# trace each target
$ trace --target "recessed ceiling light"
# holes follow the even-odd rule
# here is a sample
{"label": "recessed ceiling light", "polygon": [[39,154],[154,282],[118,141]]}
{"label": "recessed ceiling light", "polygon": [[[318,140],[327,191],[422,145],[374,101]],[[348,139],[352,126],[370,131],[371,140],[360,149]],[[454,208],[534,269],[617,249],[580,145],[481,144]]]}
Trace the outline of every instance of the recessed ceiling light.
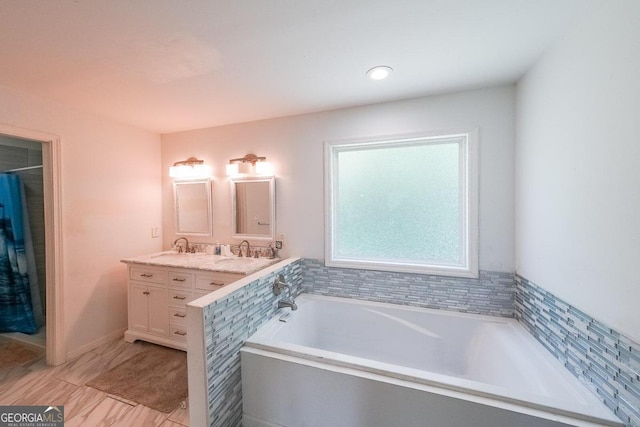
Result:
{"label": "recessed ceiling light", "polygon": [[377,66],[368,70],[366,74],[372,80],[382,80],[387,78],[391,73],[393,71],[391,67],[387,66]]}

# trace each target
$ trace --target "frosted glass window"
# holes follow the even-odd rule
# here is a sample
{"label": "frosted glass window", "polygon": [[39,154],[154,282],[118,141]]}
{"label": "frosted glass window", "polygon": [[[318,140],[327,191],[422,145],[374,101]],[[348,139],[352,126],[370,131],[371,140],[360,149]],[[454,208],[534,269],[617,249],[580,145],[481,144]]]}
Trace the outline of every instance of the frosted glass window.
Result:
{"label": "frosted glass window", "polygon": [[466,276],[474,276],[478,273],[469,250],[475,250],[475,244],[470,245],[469,231],[475,231],[478,227],[471,227],[470,205],[469,178],[469,134],[462,134],[350,143],[326,143],[328,204],[327,217],[327,265]]}

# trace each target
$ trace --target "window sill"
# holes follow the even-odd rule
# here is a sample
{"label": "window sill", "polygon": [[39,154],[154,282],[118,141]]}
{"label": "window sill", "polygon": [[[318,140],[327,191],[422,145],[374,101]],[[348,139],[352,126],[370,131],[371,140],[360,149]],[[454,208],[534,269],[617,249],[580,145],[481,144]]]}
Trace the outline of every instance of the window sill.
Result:
{"label": "window sill", "polygon": [[405,263],[386,263],[369,261],[339,260],[325,260],[325,266],[331,267],[370,270],[394,272],[419,274],[430,275],[455,277],[468,278],[479,278],[479,268],[469,268],[453,266],[434,266]]}

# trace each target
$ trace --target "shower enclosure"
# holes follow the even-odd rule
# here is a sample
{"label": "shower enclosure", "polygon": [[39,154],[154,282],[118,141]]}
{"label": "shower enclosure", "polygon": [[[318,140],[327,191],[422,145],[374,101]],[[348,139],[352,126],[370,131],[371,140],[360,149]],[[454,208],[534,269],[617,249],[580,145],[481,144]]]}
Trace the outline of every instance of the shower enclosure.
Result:
{"label": "shower enclosure", "polygon": [[[46,296],[45,279],[44,223],[43,198],[42,149],[40,143],[0,135],[0,333],[10,333],[3,336],[42,346],[46,343],[44,337],[45,301]],[[30,334],[29,337],[15,333]]]}
{"label": "shower enclosure", "polygon": [[32,242],[25,197],[22,182],[18,175],[3,173],[0,176],[0,332],[20,332],[30,334],[36,333],[43,324],[43,316]]}

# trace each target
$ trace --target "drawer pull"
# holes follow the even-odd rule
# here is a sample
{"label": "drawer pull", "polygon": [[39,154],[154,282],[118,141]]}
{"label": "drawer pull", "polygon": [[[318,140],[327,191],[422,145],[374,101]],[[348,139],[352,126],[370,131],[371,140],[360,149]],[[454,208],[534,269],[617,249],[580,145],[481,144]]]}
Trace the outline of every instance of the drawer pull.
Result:
{"label": "drawer pull", "polygon": [[148,291],[143,291],[144,296],[145,295],[149,295],[151,293]]}
{"label": "drawer pull", "polygon": [[142,277],[149,278],[153,277],[153,274],[146,273],[142,273],[140,276]]}
{"label": "drawer pull", "polygon": [[180,313],[176,313],[173,315],[174,317],[185,318],[186,316],[186,314]]}
{"label": "drawer pull", "polygon": [[184,282],[187,280],[184,278],[174,278],[171,280],[178,282]]}
{"label": "drawer pull", "polygon": [[181,336],[186,336],[187,333],[184,331],[178,330],[173,333]]}
{"label": "drawer pull", "polygon": [[175,295],[177,296],[173,296],[173,299],[181,300],[185,300],[187,298],[183,296],[179,296]]}
{"label": "drawer pull", "polygon": [[214,281],[210,282],[210,285],[213,286],[224,286],[224,283],[222,282],[217,282]]}

